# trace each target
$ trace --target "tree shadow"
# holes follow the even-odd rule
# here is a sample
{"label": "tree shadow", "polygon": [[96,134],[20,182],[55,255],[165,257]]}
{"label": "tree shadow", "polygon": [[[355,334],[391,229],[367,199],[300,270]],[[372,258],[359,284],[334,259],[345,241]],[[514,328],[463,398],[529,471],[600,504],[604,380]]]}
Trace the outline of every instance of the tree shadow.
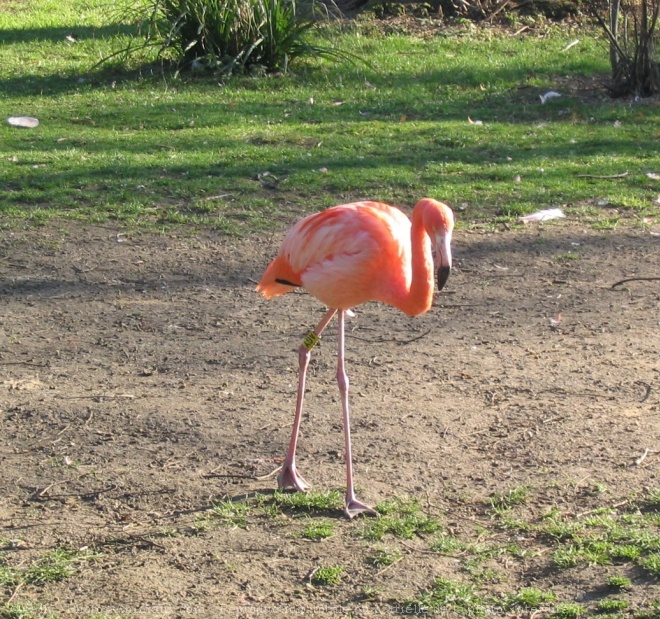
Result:
{"label": "tree shadow", "polygon": [[137,23],[130,23],[116,22],[99,27],[89,26],[53,27],[39,28],[13,28],[3,29],[0,38],[2,45],[21,43],[36,43],[41,42],[62,43],[67,41],[67,37],[72,37],[78,42],[90,40],[115,37],[119,35],[135,35],[137,31]]}

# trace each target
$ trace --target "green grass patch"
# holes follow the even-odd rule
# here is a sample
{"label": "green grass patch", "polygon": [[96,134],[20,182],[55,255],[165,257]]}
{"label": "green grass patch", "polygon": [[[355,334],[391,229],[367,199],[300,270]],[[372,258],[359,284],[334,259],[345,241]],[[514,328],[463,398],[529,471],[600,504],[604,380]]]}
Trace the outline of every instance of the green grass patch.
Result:
{"label": "green grass patch", "polygon": [[432,543],[430,547],[431,550],[444,554],[453,555],[461,552],[466,549],[467,544],[454,536],[443,533],[436,538]]}
{"label": "green grass patch", "polygon": [[[418,498],[400,496],[377,504],[378,517],[348,520],[341,516],[342,491],[316,491],[305,494],[280,492],[258,494],[236,502],[228,500],[215,503],[204,515],[199,529],[180,527],[157,531],[162,538],[203,533],[208,536],[218,527],[261,529],[279,535],[319,541],[335,536],[338,542],[352,543],[358,559],[351,580],[358,582],[365,603],[393,603],[393,609],[400,614],[440,612],[463,617],[525,615],[537,612],[561,619],[587,614],[615,616],[628,619],[660,619],[659,611],[651,602],[633,603],[639,593],[638,575],[646,593],[652,591],[658,576],[658,507],[653,490],[615,508],[603,506],[578,516],[554,508],[541,515],[534,515],[535,500],[532,488],[524,492],[505,491],[490,507],[479,499],[473,506],[488,518],[482,522],[469,518],[466,530],[459,534],[460,526],[445,530],[438,519],[425,513]],[[66,549],[55,549],[26,565],[13,566],[0,557],[0,586],[9,591],[28,585],[38,587],[73,576],[78,563],[89,556]],[[405,551],[406,563],[426,558],[438,563],[438,570],[446,566],[452,571],[425,584],[413,598],[401,600],[374,576],[403,560]],[[602,593],[601,597],[578,605],[567,597],[574,567],[581,571],[586,566],[614,565],[636,574],[634,583],[623,575],[602,576],[591,584]],[[346,583],[346,566],[320,562],[320,567],[309,576],[308,584],[314,587],[336,587]],[[516,579],[530,567],[549,576],[551,584],[522,587]],[[43,616],[33,609],[15,604],[5,608],[5,615],[31,619]],[[514,511],[522,526],[515,529],[500,526],[500,520],[510,519]],[[237,564],[222,561],[228,575],[237,574]],[[416,539],[413,545],[403,540]]]}
{"label": "green grass patch", "polygon": [[562,603],[556,606],[554,612],[549,616],[555,619],[576,619],[585,614],[586,610],[584,606],[576,603]]}
{"label": "green grass patch", "polygon": [[358,533],[363,538],[372,541],[381,541],[387,535],[405,539],[411,539],[416,536],[423,536],[437,532],[441,529],[441,524],[436,518],[425,515],[422,511],[419,502],[414,499],[402,498],[397,498],[379,503],[376,507],[379,517],[363,523]]}
{"label": "green grass patch", "polygon": [[10,566],[6,560],[0,562],[0,586],[16,586],[20,584],[41,586],[53,582],[61,581],[75,573],[75,565],[84,560],[89,560],[92,555],[65,548],[56,548],[45,553],[39,558],[25,567],[18,567]]}
{"label": "green grass patch", "polygon": [[318,491],[314,490],[306,493],[298,492],[288,492],[276,491],[270,499],[270,502],[282,510],[287,510],[311,512],[321,512],[337,510],[342,508],[344,499],[342,492],[338,490],[328,491]]}
{"label": "green grass patch", "polygon": [[218,522],[224,526],[235,528],[244,528],[247,524],[247,517],[250,512],[250,505],[245,502],[237,502],[228,500],[214,504],[210,511],[206,517],[213,521]]}
{"label": "green grass patch", "polygon": [[582,564],[603,565],[633,563],[645,570],[650,575],[656,577],[660,574],[660,537],[657,507],[654,499],[656,491],[650,491],[647,496],[632,504],[632,508],[628,510],[618,510],[607,508],[595,510],[580,518],[566,517],[555,511],[549,512],[543,520],[533,527],[531,531],[554,542],[553,563],[557,569],[568,569]]}
{"label": "green grass patch", "polygon": [[556,600],[556,595],[549,591],[543,591],[537,588],[531,587],[524,588],[507,598],[503,606],[508,609],[512,610],[521,609],[536,609]]}
{"label": "green grass patch", "polygon": [[[39,557],[28,563],[22,562],[17,565],[12,565],[4,558],[0,556],[0,590],[12,591],[14,595],[22,588],[33,587],[42,587],[56,583],[73,576],[81,563],[92,560],[95,555],[90,552],[85,552],[63,547],[59,547],[45,552]],[[56,615],[48,613],[44,609],[28,603],[9,602],[0,603],[0,619],[58,619]]]}
{"label": "green grass patch", "polygon": [[652,576],[656,578],[660,578],[660,553],[653,553],[648,556],[643,557],[638,560],[638,564],[644,569]]}
{"label": "green grass patch", "polygon": [[650,607],[644,609],[636,612],[634,615],[634,619],[660,619],[660,600],[657,600],[651,603]]}
{"label": "green grass patch", "polygon": [[459,616],[470,617],[480,617],[486,615],[487,603],[473,585],[461,583],[445,578],[436,578],[431,589],[425,592],[416,600],[402,602],[402,614],[406,614],[405,609],[416,609],[420,614],[442,610],[451,612]]}
{"label": "green grass patch", "polygon": [[600,600],[596,606],[596,612],[604,614],[617,613],[626,610],[630,604],[624,600],[616,600],[610,599],[608,600]]}
{"label": "green grass patch", "polygon": [[607,581],[607,586],[615,590],[620,590],[629,588],[632,584],[631,580],[625,576],[619,575],[614,575],[609,577]]}
{"label": "green grass patch", "polygon": [[326,520],[316,522],[312,522],[305,527],[300,534],[300,536],[306,539],[317,541],[329,538],[335,533],[335,526],[333,522]]}
{"label": "green grass patch", "polygon": [[311,584],[318,586],[331,586],[340,584],[340,583],[345,572],[344,566],[328,566],[322,567],[316,570],[311,578]]}
{"label": "green grass patch", "polygon": [[45,614],[35,606],[27,604],[7,603],[0,606],[0,619],[57,619],[59,618],[52,614]]}
{"label": "green grass patch", "polygon": [[371,565],[377,568],[383,568],[394,564],[402,558],[402,554],[398,549],[378,548],[376,551],[366,557],[366,562]]}
{"label": "green grass patch", "polygon": [[[0,86],[6,113],[36,116],[42,124],[32,131],[0,126],[3,194],[0,200],[1,225],[41,224],[53,216],[156,227],[182,225],[203,226],[234,235],[281,228],[305,213],[352,199],[374,198],[410,206],[425,194],[446,200],[456,208],[460,224],[510,222],[536,208],[562,207],[569,215],[602,229],[659,216],[657,181],[645,176],[658,168],[658,106],[633,106],[601,96],[581,97],[559,84],[608,71],[608,55],[598,32],[582,29],[578,54],[561,52],[575,36],[562,25],[546,26],[543,36],[499,37],[487,28],[456,30],[424,38],[396,32],[386,36],[367,25],[331,26],[311,38],[311,45],[332,38],[335,49],[369,59],[369,65],[338,64],[320,59],[300,62],[295,74],[219,79],[212,75],[174,77],[155,64],[155,51],[132,57],[128,63],[92,69],[99,59],[131,43],[138,26],[129,20],[117,23],[103,0],[72,0],[64,4],[48,0],[27,5],[24,11],[0,11]],[[552,88],[563,90],[563,96],[541,105],[538,95]]]}
{"label": "green grass patch", "polygon": [[527,500],[529,494],[529,490],[525,485],[510,489],[507,493],[495,494],[490,497],[490,504],[493,510],[497,512],[502,512],[511,509],[512,507],[524,504]]}

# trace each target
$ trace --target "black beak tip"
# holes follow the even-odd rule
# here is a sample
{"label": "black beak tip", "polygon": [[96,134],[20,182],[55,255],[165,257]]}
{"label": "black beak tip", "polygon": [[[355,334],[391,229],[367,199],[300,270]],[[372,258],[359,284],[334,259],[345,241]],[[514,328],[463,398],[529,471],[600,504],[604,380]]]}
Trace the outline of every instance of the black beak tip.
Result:
{"label": "black beak tip", "polygon": [[445,286],[448,280],[450,274],[451,268],[448,266],[443,266],[438,269],[437,275],[438,283],[438,290],[442,290]]}

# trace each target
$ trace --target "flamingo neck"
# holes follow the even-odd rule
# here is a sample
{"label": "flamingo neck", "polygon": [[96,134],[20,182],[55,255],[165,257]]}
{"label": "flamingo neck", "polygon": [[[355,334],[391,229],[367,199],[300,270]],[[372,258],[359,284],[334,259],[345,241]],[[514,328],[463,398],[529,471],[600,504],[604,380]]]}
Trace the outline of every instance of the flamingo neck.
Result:
{"label": "flamingo neck", "polygon": [[413,316],[421,314],[429,310],[431,306],[434,287],[433,262],[431,251],[431,243],[423,222],[422,208],[417,207],[413,212],[411,231],[411,263],[412,277],[410,287],[404,303],[400,309],[409,315]]}

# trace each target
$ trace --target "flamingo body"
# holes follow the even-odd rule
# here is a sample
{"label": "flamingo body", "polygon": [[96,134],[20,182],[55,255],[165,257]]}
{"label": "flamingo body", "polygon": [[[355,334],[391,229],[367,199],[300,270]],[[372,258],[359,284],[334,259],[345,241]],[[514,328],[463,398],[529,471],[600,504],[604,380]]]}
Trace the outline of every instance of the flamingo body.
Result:
{"label": "flamingo body", "polygon": [[412,276],[411,221],[403,212],[394,207],[376,202],[360,202],[336,206],[304,218],[295,224],[284,239],[277,257],[266,270],[257,288],[267,299],[292,291],[294,284],[302,286],[325,305],[338,309],[346,310],[369,301],[380,301],[396,307],[411,316],[426,312],[431,306],[433,287],[431,240],[427,234],[422,235],[419,260],[423,263],[427,285],[419,288],[416,298],[410,299]]}
{"label": "flamingo body", "polygon": [[[346,514],[350,517],[373,509],[354,498],[348,402],[348,379],[344,367],[344,316],[346,310],[369,301],[380,301],[391,305],[412,316],[426,312],[431,306],[434,287],[432,244],[441,267],[438,271],[438,287],[443,288],[451,266],[450,242],[454,223],[452,211],[447,205],[429,198],[419,201],[413,210],[412,221],[399,209],[379,202],[359,202],[336,206],[304,218],[294,225],[285,238],[277,256],[265,271],[256,289],[268,300],[301,286],[330,308],[313,332],[318,337],[336,313],[339,321],[339,344],[337,378],[342,398],[347,472]],[[296,411],[290,444],[278,481],[279,486],[304,491],[310,486],[297,472],[295,457],[305,389],[305,382],[311,347],[304,343],[299,349],[300,370]]]}

